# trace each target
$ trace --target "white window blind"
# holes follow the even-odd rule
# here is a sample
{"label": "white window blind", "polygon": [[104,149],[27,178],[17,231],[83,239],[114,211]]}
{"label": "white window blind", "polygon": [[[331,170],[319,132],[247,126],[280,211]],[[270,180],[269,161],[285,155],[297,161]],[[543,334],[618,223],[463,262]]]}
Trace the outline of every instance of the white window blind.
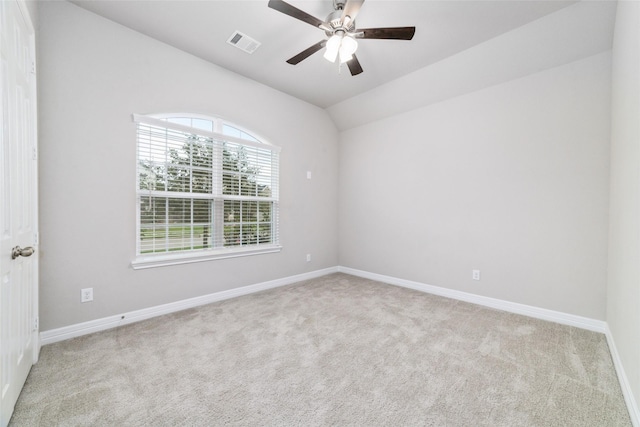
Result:
{"label": "white window blind", "polygon": [[249,134],[214,118],[207,120],[200,117],[169,117],[162,118],[134,115],[137,131],[138,256],[153,263],[153,259],[185,258],[185,254],[210,257],[249,254],[264,249],[279,248],[278,227],[278,192],[279,148],[261,142]]}

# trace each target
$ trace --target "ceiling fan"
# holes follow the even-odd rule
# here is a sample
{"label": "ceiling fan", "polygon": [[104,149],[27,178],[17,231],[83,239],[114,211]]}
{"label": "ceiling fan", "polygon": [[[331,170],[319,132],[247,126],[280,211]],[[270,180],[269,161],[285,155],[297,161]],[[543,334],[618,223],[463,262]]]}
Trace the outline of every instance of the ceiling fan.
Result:
{"label": "ceiling fan", "polygon": [[325,22],[281,0],[269,0],[268,7],[314,26],[324,31],[328,39],[320,41],[286,61],[288,64],[296,65],[313,54],[326,47],[325,58],[331,62],[346,63],[352,76],[360,74],[363,70],[355,54],[358,45],[356,39],[378,39],[411,40],[415,32],[415,27],[399,27],[360,29],[356,28],[355,19],[365,0],[333,0],[334,11],[329,14]]}

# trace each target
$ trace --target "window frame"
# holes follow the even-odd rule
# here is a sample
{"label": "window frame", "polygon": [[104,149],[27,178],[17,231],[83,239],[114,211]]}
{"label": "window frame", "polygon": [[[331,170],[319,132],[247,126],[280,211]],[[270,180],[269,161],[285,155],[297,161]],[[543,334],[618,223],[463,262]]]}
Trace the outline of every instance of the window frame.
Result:
{"label": "window frame", "polygon": [[[131,263],[132,269],[138,269],[191,263],[280,252],[282,248],[279,239],[279,155],[281,149],[257,136],[254,132],[218,117],[191,113],[165,113],[148,115],[136,114],[131,115],[136,127],[136,184],[136,257]],[[217,145],[221,141],[239,146],[271,151],[276,156],[275,167],[275,177],[270,175],[272,194],[268,197],[254,196],[254,201],[271,203],[271,242],[233,246],[217,246],[209,248],[171,251],[167,250],[159,253],[142,253],[141,248],[141,231],[143,227],[141,209],[141,197],[158,197],[160,193],[164,193],[164,197],[170,198],[169,192],[153,191],[140,188],[140,145],[138,131],[140,124],[157,127],[213,139]],[[241,200],[243,196],[235,196],[221,193],[223,168],[222,157],[218,155],[218,161],[212,165],[213,180],[211,191],[205,199],[211,201],[213,211],[220,210],[227,200]],[[212,121],[212,132],[203,129],[168,121],[180,118]],[[222,231],[225,224],[224,215],[214,215],[211,224],[213,230]],[[226,126],[230,127],[246,135],[251,139],[237,137],[223,133]],[[195,199],[182,196],[186,201]]]}

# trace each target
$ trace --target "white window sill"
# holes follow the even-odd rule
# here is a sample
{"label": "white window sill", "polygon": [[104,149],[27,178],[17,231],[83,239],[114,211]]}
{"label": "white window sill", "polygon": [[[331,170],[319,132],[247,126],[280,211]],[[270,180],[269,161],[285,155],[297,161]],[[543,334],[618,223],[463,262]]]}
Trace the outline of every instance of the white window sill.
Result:
{"label": "white window sill", "polygon": [[210,250],[165,254],[157,254],[141,255],[137,257],[131,263],[131,267],[136,270],[150,268],[201,262],[214,260],[280,252],[282,248],[280,245],[264,245],[264,246],[245,248],[235,248],[214,250]]}

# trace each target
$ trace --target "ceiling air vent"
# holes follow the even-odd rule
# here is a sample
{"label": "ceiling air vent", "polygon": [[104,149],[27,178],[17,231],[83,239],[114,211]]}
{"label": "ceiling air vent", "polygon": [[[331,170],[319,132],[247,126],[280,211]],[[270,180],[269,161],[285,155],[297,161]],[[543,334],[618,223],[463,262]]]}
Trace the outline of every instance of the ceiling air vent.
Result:
{"label": "ceiling air vent", "polygon": [[242,33],[238,31],[235,31],[226,42],[250,54],[254,52],[260,45],[261,43]]}

